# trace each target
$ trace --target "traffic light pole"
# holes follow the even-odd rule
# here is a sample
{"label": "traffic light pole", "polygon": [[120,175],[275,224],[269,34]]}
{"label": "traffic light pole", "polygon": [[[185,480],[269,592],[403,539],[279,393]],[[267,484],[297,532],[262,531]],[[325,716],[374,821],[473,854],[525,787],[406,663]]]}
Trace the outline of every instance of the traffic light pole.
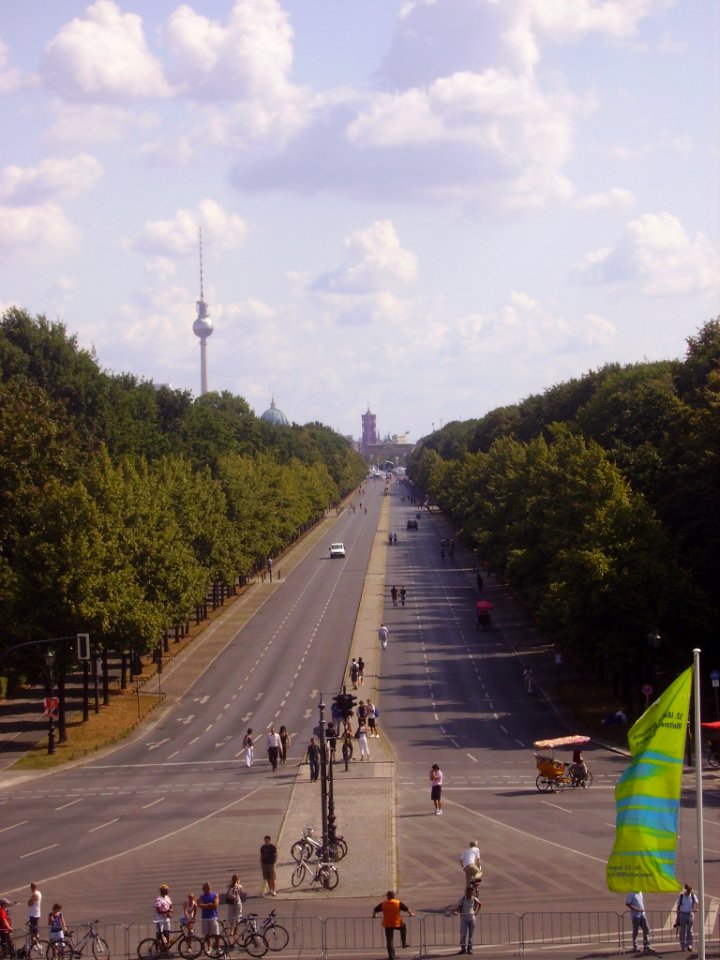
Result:
{"label": "traffic light pole", "polygon": [[327,762],[325,728],[324,712],[325,706],[321,692],[320,696],[319,709],[320,760],[321,768],[321,813],[322,835],[322,862],[328,862],[328,801]]}

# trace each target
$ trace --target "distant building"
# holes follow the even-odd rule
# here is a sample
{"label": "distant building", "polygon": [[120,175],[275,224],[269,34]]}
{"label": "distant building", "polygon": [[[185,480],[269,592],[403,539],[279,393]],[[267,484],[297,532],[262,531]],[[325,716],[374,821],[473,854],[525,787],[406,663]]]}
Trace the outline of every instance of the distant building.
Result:
{"label": "distant building", "polygon": [[261,416],[260,419],[268,423],[275,425],[280,425],[289,426],[289,420],[283,412],[276,407],[274,396],[271,400],[270,408],[265,411]]}
{"label": "distant building", "polygon": [[362,417],[362,428],[361,451],[365,455],[369,448],[378,445],[378,438],[376,420],[376,415],[370,412],[369,405],[367,411]]}

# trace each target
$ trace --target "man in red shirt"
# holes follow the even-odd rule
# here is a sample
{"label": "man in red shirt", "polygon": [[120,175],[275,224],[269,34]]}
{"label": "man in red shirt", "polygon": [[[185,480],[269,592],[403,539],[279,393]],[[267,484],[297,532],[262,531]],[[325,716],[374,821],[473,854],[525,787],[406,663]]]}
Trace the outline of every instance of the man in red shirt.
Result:
{"label": "man in red shirt", "polygon": [[11,934],[12,934],[12,924],[7,909],[10,905],[10,901],[4,898],[0,898],[0,943],[6,950],[8,955],[12,955],[14,951]]}
{"label": "man in red shirt", "polygon": [[389,960],[395,960],[394,939],[394,932],[397,928],[400,932],[402,948],[407,946],[407,928],[401,917],[401,912],[405,912],[410,916],[416,916],[403,902],[397,899],[394,891],[388,890],[386,894],[386,900],[377,905],[373,910],[373,919],[381,911],[384,918],[382,924],[385,931],[387,949]]}

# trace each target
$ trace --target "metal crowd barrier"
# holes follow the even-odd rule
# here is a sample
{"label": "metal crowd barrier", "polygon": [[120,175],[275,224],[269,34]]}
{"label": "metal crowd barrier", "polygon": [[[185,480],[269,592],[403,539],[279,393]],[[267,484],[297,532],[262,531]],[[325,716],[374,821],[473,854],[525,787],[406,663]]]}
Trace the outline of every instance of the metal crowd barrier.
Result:
{"label": "metal crowd barrier", "polygon": [[[474,942],[474,954],[520,956],[536,951],[540,953],[554,946],[570,956],[573,947],[584,950],[601,947],[613,954],[631,952],[631,922],[628,912],[589,911],[585,912],[559,911],[517,913],[496,913],[481,911],[476,920]],[[287,928],[290,935],[288,947],[281,953],[288,958],[316,958],[323,960],[385,956],[385,938],[380,919],[365,917],[313,917],[279,918],[278,922]],[[444,912],[405,918],[408,934],[409,949],[405,955],[414,960],[457,953],[459,946],[460,919]],[[154,923],[139,924],[98,924],[98,932],[109,942],[110,960],[137,960],[137,946],[142,939],[156,935]],[[652,946],[673,943],[677,934],[673,927],[674,909],[647,912]],[[715,914],[706,926],[706,943],[716,936],[717,918]],[[398,957],[402,956],[399,933],[395,933],[395,941]],[[696,920],[694,935],[697,947],[698,933]]]}

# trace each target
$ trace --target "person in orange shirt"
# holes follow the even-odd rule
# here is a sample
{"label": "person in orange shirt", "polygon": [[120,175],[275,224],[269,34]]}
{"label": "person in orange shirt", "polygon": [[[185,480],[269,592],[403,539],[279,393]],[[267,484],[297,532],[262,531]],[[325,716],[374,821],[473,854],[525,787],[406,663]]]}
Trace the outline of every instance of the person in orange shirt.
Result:
{"label": "person in orange shirt", "polygon": [[401,911],[412,917],[416,916],[411,909],[398,899],[393,890],[388,890],[386,894],[386,900],[377,905],[373,910],[373,919],[382,911],[383,919],[382,924],[385,932],[388,955],[389,960],[395,960],[394,933],[396,929],[400,931],[402,947],[407,947],[407,928],[401,917]]}

